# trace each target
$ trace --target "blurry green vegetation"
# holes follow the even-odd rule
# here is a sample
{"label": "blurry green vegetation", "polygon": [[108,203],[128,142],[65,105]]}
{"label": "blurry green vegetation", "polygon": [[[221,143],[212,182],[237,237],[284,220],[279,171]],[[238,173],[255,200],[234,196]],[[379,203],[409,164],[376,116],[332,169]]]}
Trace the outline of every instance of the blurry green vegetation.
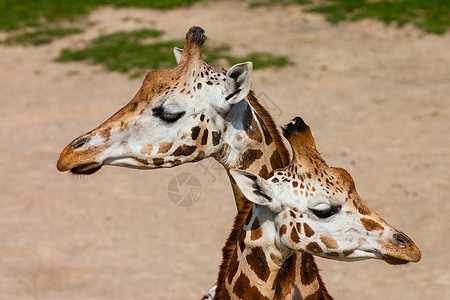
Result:
{"label": "blurry green vegetation", "polygon": [[328,0],[322,4],[311,8],[310,11],[324,14],[327,20],[333,23],[345,20],[349,20],[354,21],[366,18],[371,18],[380,20],[386,23],[393,22],[400,26],[411,23],[431,33],[443,34],[449,28],[450,24],[450,0],[413,0],[395,1],[347,0]]}
{"label": "blurry green vegetation", "polygon": [[400,26],[410,23],[431,33],[441,34],[447,31],[450,26],[450,0],[325,0],[321,1],[299,0],[262,0],[251,3],[251,7],[276,4],[308,4],[306,11],[320,13],[325,15],[326,20],[332,23],[337,23],[344,20],[355,21],[367,18],[376,19],[388,24],[395,23]]}
{"label": "blurry green vegetation", "polygon": [[[63,50],[57,60],[61,62],[78,61],[88,61],[94,64],[100,64],[105,66],[109,70],[130,73],[132,77],[140,76],[151,69],[171,68],[176,65],[175,59],[172,51],[174,47],[183,47],[185,40],[174,40],[162,42],[149,42],[149,39],[161,36],[164,32],[148,29],[143,29],[138,31],[128,32],[120,32],[103,36],[91,41],[89,45],[84,49],[78,50]],[[253,53],[246,57],[234,57],[229,54],[231,47],[227,45],[222,45],[214,47],[204,47],[203,54],[205,61],[213,65],[224,60],[230,65],[240,62],[247,61],[252,61],[255,69],[271,66],[278,67],[291,63],[286,57],[280,56],[274,56],[268,53]]]}
{"label": "blurry green vegetation", "polygon": [[5,44],[13,44],[32,45],[37,46],[39,45],[51,43],[55,38],[62,37],[79,33],[83,32],[83,30],[79,28],[72,27],[70,28],[66,28],[44,29],[40,29],[33,32],[19,34],[11,36],[5,40]]}
{"label": "blurry green vegetation", "polygon": [[[386,23],[394,22],[400,26],[411,23],[431,33],[443,33],[450,27],[450,0],[318,0],[256,0],[249,5],[255,7],[263,5],[286,4],[296,4],[307,5],[307,11],[324,14],[327,20],[333,23],[345,20],[355,21],[366,18],[378,19]],[[202,0],[80,0],[76,1],[58,0],[0,0],[0,30],[11,30],[29,26],[35,27],[50,22],[52,23],[65,20],[73,21],[76,17],[87,14],[99,6],[106,5],[112,5],[118,7],[136,7],[145,8],[168,9],[191,4]]]}
{"label": "blurry green vegetation", "polygon": [[188,5],[201,0],[78,0],[74,1],[62,0],[0,0],[0,30],[9,30],[18,29],[27,26],[37,26],[41,25],[45,22],[55,22],[65,20],[73,21],[76,17],[87,14],[99,6],[104,5],[111,5],[119,7],[138,7],[145,8],[168,9],[177,7],[183,5]]}

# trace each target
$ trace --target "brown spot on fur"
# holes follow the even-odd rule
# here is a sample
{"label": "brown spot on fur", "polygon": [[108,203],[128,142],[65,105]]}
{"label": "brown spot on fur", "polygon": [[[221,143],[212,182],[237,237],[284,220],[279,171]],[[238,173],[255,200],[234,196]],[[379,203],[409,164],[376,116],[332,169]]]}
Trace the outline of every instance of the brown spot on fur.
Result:
{"label": "brown spot on fur", "polygon": [[286,299],[292,290],[291,286],[295,281],[295,270],[297,255],[294,254],[287,258],[281,268],[274,283],[275,292],[274,299]]}
{"label": "brown spot on fur", "polygon": [[241,236],[240,234],[239,243],[239,247],[241,252],[243,252],[245,248],[245,244],[246,232],[242,232]]}
{"label": "brown spot on fur", "polygon": [[254,161],[262,157],[263,156],[263,152],[261,150],[257,149],[247,149],[242,155],[240,159],[239,165],[242,166],[239,168],[244,170],[250,167],[250,165],[252,165]]}
{"label": "brown spot on fur", "polygon": [[224,300],[231,300],[231,297],[228,291],[226,290],[221,293],[221,298],[219,299]]}
{"label": "brown spot on fur", "polygon": [[353,253],[354,253],[355,250],[353,249],[349,250],[344,250],[343,253],[344,256],[348,256]]}
{"label": "brown spot on fur", "polygon": [[308,295],[304,300],[322,300],[333,299],[330,297],[324,297],[322,291],[318,290],[312,294]]}
{"label": "brown spot on fur", "polygon": [[149,144],[145,146],[139,151],[143,154],[149,155],[151,154],[153,150],[153,146]]}
{"label": "brown spot on fur", "polygon": [[268,265],[267,263],[267,259],[261,247],[256,247],[252,249],[251,253],[246,256],[246,259],[250,267],[253,271],[258,277],[259,278],[265,282],[268,280],[270,274],[270,270]]}
{"label": "brown spot on fur", "polygon": [[192,132],[191,135],[193,140],[196,140],[197,139],[200,132],[200,129],[202,129],[198,126],[196,126],[192,128],[191,131]]}
{"label": "brown spot on fur", "polygon": [[181,160],[177,159],[173,160],[175,161],[169,161],[169,162],[172,168],[173,167],[174,167],[182,164]]}
{"label": "brown spot on fur", "polygon": [[269,178],[268,177],[269,172],[266,165],[263,165],[258,175],[263,178],[265,179]]}
{"label": "brown spot on fur", "polygon": [[301,264],[301,270],[300,275],[301,273],[301,282],[305,285],[309,285],[316,279],[316,275],[315,268],[317,268],[312,260],[309,259],[313,256],[309,255],[302,255]]}
{"label": "brown spot on fur", "polygon": [[298,185],[298,182],[297,181],[293,181],[292,184],[295,189]]}
{"label": "brown spot on fur", "polygon": [[297,230],[300,235],[302,231],[301,227],[302,223],[296,223]]}
{"label": "brown spot on fur", "polygon": [[256,217],[252,225],[251,230],[251,237],[250,235],[251,240],[256,240],[262,237],[263,233],[263,231],[258,218]]}
{"label": "brown spot on fur", "polygon": [[321,234],[320,239],[328,249],[337,249],[339,247],[338,244],[334,238],[329,235],[325,234],[327,235],[322,235]]}
{"label": "brown spot on fur", "polygon": [[273,179],[272,180],[273,183],[278,183],[279,181],[279,179],[277,178],[275,178]]}
{"label": "brown spot on fur", "polygon": [[372,231],[376,230],[380,231],[384,229],[384,227],[377,222],[373,220],[366,218],[360,218],[361,222],[367,231]]}
{"label": "brown spot on fur", "polygon": [[280,228],[279,231],[280,237],[284,234],[285,234],[287,230],[287,226],[283,224]]}
{"label": "brown spot on fur", "polygon": [[181,145],[171,154],[174,156],[187,156],[192,154],[197,148],[196,146],[182,145]]}
{"label": "brown spot on fur", "polygon": [[200,90],[202,88],[202,84],[199,82],[197,85],[197,89]]}
{"label": "brown spot on fur", "polygon": [[258,124],[253,117],[252,110],[250,105],[248,105],[247,108],[243,114],[242,121],[243,125],[243,129],[245,130],[248,137],[259,142],[262,142],[262,135],[260,130]]}
{"label": "brown spot on fur", "polygon": [[306,249],[314,253],[321,253],[322,251],[321,247],[315,242],[311,242],[306,245]]}
{"label": "brown spot on fur", "polygon": [[220,142],[221,136],[221,132],[216,131],[212,131],[212,137],[213,145],[215,146],[219,144]]}
{"label": "brown spot on fur", "polygon": [[305,235],[308,237],[312,237],[310,236],[314,235],[315,232],[314,231],[308,224],[304,223],[303,224]]}
{"label": "brown spot on fur", "polygon": [[293,228],[292,226],[291,234],[291,238],[294,243],[299,243],[300,241],[300,239],[295,226]]}
{"label": "brown spot on fur", "polygon": [[158,153],[165,153],[169,151],[173,144],[173,142],[162,142],[159,144],[159,148]]}
{"label": "brown spot on fur", "polygon": [[153,161],[154,165],[157,166],[162,165],[164,162],[164,158],[154,158]]}
{"label": "brown spot on fur", "polygon": [[274,152],[273,152],[270,158],[270,161],[272,169],[275,170],[280,167],[277,166],[280,166],[282,162],[282,160],[278,152],[276,151]]}
{"label": "brown spot on fur", "polygon": [[201,145],[205,145],[207,144],[208,134],[208,130],[206,127],[203,132],[202,138],[201,141]]}
{"label": "brown spot on fur", "polygon": [[234,294],[240,299],[245,300],[250,300],[254,299],[263,300],[269,300],[268,298],[262,295],[256,287],[251,285],[249,280],[245,274],[241,273],[237,280],[233,289]]}
{"label": "brown spot on fur", "polygon": [[202,160],[205,158],[205,152],[200,150],[198,153],[197,157],[191,161],[196,162]]}
{"label": "brown spot on fur", "polygon": [[364,215],[369,215],[371,211],[370,210],[360,199],[359,197],[355,197],[353,200],[353,202],[354,206],[358,209],[359,213],[360,213]]}

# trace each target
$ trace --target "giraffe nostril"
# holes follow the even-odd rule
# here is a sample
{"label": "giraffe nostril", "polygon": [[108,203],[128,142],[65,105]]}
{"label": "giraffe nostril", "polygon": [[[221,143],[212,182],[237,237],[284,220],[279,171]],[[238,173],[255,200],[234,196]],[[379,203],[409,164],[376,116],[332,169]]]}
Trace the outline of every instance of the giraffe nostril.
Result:
{"label": "giraffe nostril", "polygon": [[85,138],[81,138],[74,142],[73,141],[72,147],[73,149],[77,149],[81,147],[87,143],[89,139],[88,137],[83,137]]}
{"label": "giraffe nostril", "polygon": [[410,246],[412,242],[410,238],[408,237],[403,233],[399,232],[394,234],[394,238],[396,242],[399,246],[404,247]]}

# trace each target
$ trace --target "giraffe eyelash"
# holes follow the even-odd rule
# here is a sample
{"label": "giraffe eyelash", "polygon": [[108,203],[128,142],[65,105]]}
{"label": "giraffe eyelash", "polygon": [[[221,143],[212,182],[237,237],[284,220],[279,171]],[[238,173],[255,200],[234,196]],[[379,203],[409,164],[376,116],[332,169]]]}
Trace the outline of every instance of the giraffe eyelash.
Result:
{"label": "giraffe eyelash", "polygon": [[311,212],[313,212],[313,214],[319,218],[324,219],[328,218],[337,213],[341,208],[340,206],[329,206],[328,208],[324,209],[316,209],[310,208]]}
{"label": "giraffe eyelash", "polygon": [[163,107],[157,107],[152,110],[154,115],[158,117],[164,121],[170,123],[172,123],[176,121],[182,117],[185,113],[186,112],[171,113],[165,112]]}

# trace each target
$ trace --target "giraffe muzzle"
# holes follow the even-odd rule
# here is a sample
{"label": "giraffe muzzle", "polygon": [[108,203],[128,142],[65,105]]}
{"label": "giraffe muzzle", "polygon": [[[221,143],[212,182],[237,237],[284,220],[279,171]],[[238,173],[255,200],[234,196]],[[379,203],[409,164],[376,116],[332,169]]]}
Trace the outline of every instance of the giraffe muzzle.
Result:
{"label": "giraffe muzzle", "polygon": [[87,149],[83,150],[83,146],[84,146],[89,142],[90,138],[89,136],[85,136],[76,139],[66,146],[61,153],[57,163],[57,169],[61,172],[69,171],[74,174],[86,175],[93,174],[101,168],[103,164],[95,160],[97,150],[88,147]]}
{"label": "giraffe muzzle", "polygon": [[407,235],[402,232],[395,232],[392,236],[392,242],[390,245],[386,245],[382,254],[383,258],[387,263],[396,265],[399,264],[405,264],[409,262],[416,262],[420,261],[421,257],[421,253],[419,249],[416,245]]}

